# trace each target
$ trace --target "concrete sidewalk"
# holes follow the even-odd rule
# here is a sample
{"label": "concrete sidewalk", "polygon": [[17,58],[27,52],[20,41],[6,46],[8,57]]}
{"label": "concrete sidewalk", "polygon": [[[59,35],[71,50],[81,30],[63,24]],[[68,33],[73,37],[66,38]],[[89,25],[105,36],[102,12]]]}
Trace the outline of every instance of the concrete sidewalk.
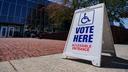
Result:
{"label": "concrete sidewalk", "polygon": [[62,58],[62,54],[57,54],[45,56],[35,57],[25,59],[17,60],[13,60],[4,62],[0,62],[0,72],[128,72],[128,51],[128,45],[124,46],[126,45],[115,45],[117,54],[118,54],[118,58],[119,56],[121,61],[122,60],[126,62],[127,62],[127,63],[123,64],[124,63],[111,63],[110,65],[106,65],[100,68],[96,67],[92,65],[91,64],[91,63],[85,60],[72,60],[64,59]]}

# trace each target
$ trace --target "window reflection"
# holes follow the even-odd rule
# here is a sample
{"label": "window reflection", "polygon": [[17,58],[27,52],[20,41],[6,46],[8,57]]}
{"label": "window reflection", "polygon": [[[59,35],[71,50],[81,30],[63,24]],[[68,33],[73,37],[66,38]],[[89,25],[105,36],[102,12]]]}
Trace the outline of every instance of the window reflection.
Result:
{"label": "window reflection", "polygon": [[27,7],[32,8],[33,8],[37,5],[35,3],[31,2],[27,2]]}
{"label": "window reflection", "polygon": [[33,21],[33,19],[37,18],[38,23],[40,23],[40,20],[39,22],[40,18],[40,11],[39,13],[38,9],[40,5],[42,8],[42,4],[44,4],[48,1],[46,0],[0,0],[0,21],[5,22],[11,23],[22,24],[29,23]]}
{"label": "window reflection", "polygon": [[6,22],[7,20],[7,16],[0,16],[0,21],[2,22]]}
{"label": "window reflection", "polygon": [[16,3],[16,0],[3,0],[7,2]]}
{"label": "window reflection", "polygon": [[15,15],[16,17],[20,17],[21,10],[21,6],[19,5],[17,5],[16,8]]}
{"label": "window reflection", "polygon": [[26,5],[27,3],[27,1],[25,0],[18,0],[17,3],[17,5]]}
{"label": "window reflection", "polygon": [[8,13],[9,3],[5,2],[3,4],[2,11],[1,15],[6,16],[7,16]]}
{"label": "window reflection", "polygon": [[21,13],[21,17],[24,17],[25,18],[27,14],[27,7],[22,7]]}
{"label": "window reflection", "polygon": [[0,15],[1,13],[2,1],[0,1]]}
{"label": "window reflection", "polygon": [[14,16],[15,8],[15,4],[10,4],[9,12],[9,16],[13,17]]}
{"label": "window reflection", "polygon": [[14,23],[14,17],[8,17],[8,22],[13,23]]}

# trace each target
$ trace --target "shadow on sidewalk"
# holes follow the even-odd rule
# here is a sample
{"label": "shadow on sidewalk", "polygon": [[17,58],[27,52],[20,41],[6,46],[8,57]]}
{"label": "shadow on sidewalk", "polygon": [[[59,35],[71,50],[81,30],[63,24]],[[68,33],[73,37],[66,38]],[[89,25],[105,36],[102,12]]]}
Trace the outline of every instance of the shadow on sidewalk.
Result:
{"label": "shadow on sidewalk", "polygon": [[117,57],[107,56],[102,56],[102,62],[101,67],[104,68],[117,68],[124,69],[128,69],[128,60]]}
{"label": "shadow on sidewalk", "polygon": [[[128,60],[123,59],[118,57],[106,56],[102,55],[101,64],[101,68],[111,68],[124,69],[128,69]],[[91,65],[92,65],[91,61],[84,60],[80,59],[69,59],[71,58],[67,59],[68,60],[76,61],[81,63],[85,63]]]}

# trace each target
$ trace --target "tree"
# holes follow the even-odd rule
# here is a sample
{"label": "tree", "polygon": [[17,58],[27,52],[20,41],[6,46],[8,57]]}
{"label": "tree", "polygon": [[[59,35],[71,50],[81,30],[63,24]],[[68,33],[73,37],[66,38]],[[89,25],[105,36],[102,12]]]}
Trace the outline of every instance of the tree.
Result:
{"label": "tree", "polygon": [[35,31],[39,33],[42,32],[44,32],[45,27],[48,25],[47,20],[48,18],[47,17],[46,6],[44,5],[38,4],[40,5],[38,5],[31,9],[29,14],[27,18],[28,29],[31,31]]}
{"label": "tree", "polygon": [[[77,0],[72,0],[71,3],[71,8],[74,10],[79,8],[79,1]],[[64,5],[66,5],[69,1],[70,0],[64,0]]]}
{"label": "tree", "polygon": [[[105,3],[105,5],[106,5],[109,18],[111,24],[113,24],[113,21],[115,21],[119,22],[121,27],[125,27],[123,25],[123,20],[122,22],[120,18],[123,17],[128,17],[128,15],[126,15],[127,13],[124,7],[126,6],[126,1],[128,0],[71,0],[72,4],[72,5],[74,8],[75,9],[85,7],[94,5],[100,3]],[[69,0],[64,0],[65,5]]]}
{"label": "tree", "polygon": [[[54,3],[47,6],[48,17],[49,16],[49,22],[50,22],[50,24],[53,26],[53,29],[55,32],[56,30],[64,30],[65,27],[62,27],[62,26],[66,26],[67,25],[68,26],[69,25],[70,28],[70,25],[69,24],[70,24],[72,18],[72,14],[73,14],[72,10],[70,8],[66,7],[64,5],[56,4],[56,3]],[[67,30],[66,28],[65,30]],[[67,28],[67,27],[66,27]]]}
{"label": "tree", "polygon": [[106,5],[109,18],[109,19],[111,23],[112,26],[114,20],[115,21],[120,23],[120,27],[124,27],[123,28],[126,26],[122,25],[125,23],[119,18],[123,17],[127,17],[122,14],[126,13],[125,8],[126,4],[126,0],[99,0],[100,2],[104,2]]}

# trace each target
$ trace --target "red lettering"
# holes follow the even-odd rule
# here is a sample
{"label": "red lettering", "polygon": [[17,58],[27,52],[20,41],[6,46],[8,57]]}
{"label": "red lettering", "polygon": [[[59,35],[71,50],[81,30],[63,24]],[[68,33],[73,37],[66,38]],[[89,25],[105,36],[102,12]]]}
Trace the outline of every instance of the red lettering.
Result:
{"label": "red lettering", "polygon": [[89,51],[89,50],[91,47],[91,45],[83,44],[72,44],[72,48],[73,50],[84,51]]}

